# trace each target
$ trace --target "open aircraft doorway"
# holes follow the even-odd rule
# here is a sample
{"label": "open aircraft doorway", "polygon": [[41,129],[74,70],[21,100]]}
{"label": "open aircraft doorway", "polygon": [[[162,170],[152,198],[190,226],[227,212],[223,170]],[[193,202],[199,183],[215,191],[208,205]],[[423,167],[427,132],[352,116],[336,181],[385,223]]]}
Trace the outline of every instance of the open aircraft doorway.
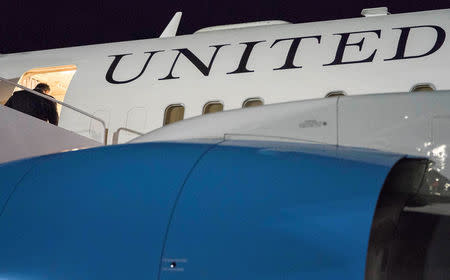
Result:
{"label": "open aircraft doorway", "polygon": [[[51,89],[50,95],[56,99],[60,101],[64,101],[65,96],[72,79],[77,69],[76,65],[65,65],[63,66],[47,67],[31,69],[23,74],[18,83],[26,87],[33,89],[37,84],[41,83],[45,83],[49,85]],[[57,104],[58,115],[61,111],[61,105]],[[16,87],[15,91],[20,89]]]}

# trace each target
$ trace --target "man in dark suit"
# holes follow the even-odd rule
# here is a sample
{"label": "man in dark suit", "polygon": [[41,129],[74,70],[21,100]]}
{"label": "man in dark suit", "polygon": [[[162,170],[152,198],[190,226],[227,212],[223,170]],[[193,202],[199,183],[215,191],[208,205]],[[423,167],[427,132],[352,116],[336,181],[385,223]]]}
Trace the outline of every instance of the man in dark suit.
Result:
{"label": "man in dark suit", "polygon": [[[30,92],[23,90],[15,92],[8,100],[5,105],[6,106],[19,111],[48,122],[55,125],[58,125],[59,118],[56,107],[56,103],[38,96]],[[39,83],[34,90],[38,92],[46,95],[52,98],[52,96],[48,95],[50,88],[47,84],[43,83]]]}

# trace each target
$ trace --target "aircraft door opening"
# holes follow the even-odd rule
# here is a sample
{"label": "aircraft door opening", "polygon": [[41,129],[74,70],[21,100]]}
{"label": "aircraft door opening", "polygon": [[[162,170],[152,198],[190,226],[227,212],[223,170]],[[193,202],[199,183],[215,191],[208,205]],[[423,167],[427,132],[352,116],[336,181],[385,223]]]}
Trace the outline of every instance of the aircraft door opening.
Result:
{"label": "aircraft door opening", "polygon": [[[65,96],[71,81],[77,69],[75,65],[65,65],[63,66],[47,67],[31,69],[23,74],[18,83],[29,88],[34,89],[35,86],[40,83],[45,83],[49,85],[51,89],[49,95],[60,101],[64,101]],[[57,104],[58,115],[61,111],[61,105]],[[15,91],[22,90],[16,87]]]}

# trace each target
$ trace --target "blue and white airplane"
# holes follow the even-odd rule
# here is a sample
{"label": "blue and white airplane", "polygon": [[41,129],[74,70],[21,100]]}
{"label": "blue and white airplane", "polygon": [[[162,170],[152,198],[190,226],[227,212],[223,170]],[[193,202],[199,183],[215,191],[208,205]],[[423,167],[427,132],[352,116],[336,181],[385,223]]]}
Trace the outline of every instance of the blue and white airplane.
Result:
{"label": "blue and white airplane", "polygon": [[[448,68],[449,48],[446,39],[449,10],[392,16],[388,15],[343,21],[298,25],[282,24],[212,31],[181,37],[135,42],[133,55],[123,52],[128,43],[91,47],[88,59],[74,59],[86,54],[83,48],[70,49],[77,70],[65,101],[92,114],[106,106],[109,129],[135,128],[122,123],[142,115],[153,124],[146,129],[156,128],[187,116],[207,115],[169,125],[134,140],[132,144],[110,146],[29,158],[0,165],[0,279],[28,280],[41,279],[336,279],[445,279],[450,269],[450,226],[449,183],[446,177],[446,146],[448,138],[449,100]],[[3,57],[2,62],[36,63],[46,58],[55,68],[67,49]],[[93,127],[63,109],[61,119],[71,128],[89,133]],[[282,101],[286,103],[211,114],[206,113],[241,107],[245,104],[277,103]],[[408,91],[416,86],[445,91],[365,95],[371,93]],[[1,72],[0,76],[12,79],[24,69],[23,65]],[[343,89],[348,96],[292,102],[298,100],[342,94]],[[145,65],[130,77],[131,70],[143,57]],[[108,62],[96,54],[111,51]],[[182,89],[197,89],[188,97]],[[210,56],[199,55],[205,45]],[[326,42],[335,47],[332,53],[324,46]],[[100,82],[98,69],[106,69]],[[300,50],[317,50],[305,56]],[[83,90],[87,84],[96,94]],[[13,114],[4,107],[5,115]],[[412,152],[417,147],[425,150]]]}
{"label": "blue and white airplane", "polygon": [[[375,93],[404,92],[419,90],[450,90],[448,67],[450,52],[448,38],[450,9],[401,14],[389,14],[385,8],[363,10],[363,17],[341,20],[294,24],[281,21],[270,21],[211,27],[200,30],[191,35],[175,36],[181,14],[176,14],[160,38],[12,54],[0,55],[0,77],[32,89],[38,82],[47,82],[53,90],[51,94],[57,99],[99,118],[102,122],[65,107],[61,108],[60,126],[102,143],[113,143],[113,133],[120,133],[118,143],[123,143],[139,135],[122,130],[130,130],[145,133],[176,121],[209,113],[258,105],[322,98],[339,95],[362,95]],[[0,86],[0,102],[5,102],[15,89],[14,85]]]}

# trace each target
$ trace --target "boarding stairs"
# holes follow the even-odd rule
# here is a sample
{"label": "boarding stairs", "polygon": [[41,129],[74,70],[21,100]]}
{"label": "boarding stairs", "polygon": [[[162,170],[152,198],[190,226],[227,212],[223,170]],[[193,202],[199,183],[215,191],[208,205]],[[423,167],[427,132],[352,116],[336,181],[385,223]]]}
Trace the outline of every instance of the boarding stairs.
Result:
{"label": "boarding stairs", "polygon": [[104,143],[99,142],[65,129],[48,123],[13,109],[0,105],[0,164],[11,161],[31,157],[79,149],[88,148],[105,145],[107,141],[108,131],[105,122],[101,119],[66,103],[59,101],[6,79],[0,76],[0,81],[13,85],[43,98],[59,104],[62,106],[67,107],[100,123],[103,127],[104,131]]}

